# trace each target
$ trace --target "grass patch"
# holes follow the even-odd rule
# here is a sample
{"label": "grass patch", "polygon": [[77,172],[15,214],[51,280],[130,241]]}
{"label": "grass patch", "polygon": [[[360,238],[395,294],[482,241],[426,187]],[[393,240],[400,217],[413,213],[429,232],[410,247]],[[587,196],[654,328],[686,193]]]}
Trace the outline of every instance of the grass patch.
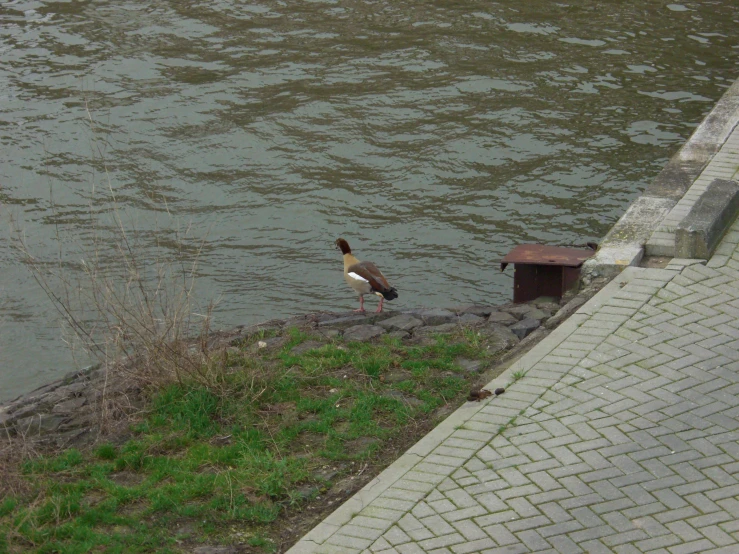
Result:
{"label": "grass patch", "polygon": [[413,430],[433,423],[433,411],[464,396],[470,385],[455,362],[456,358],[485,358],[485,346],[476,334],[464,333],[423,346],[411,346],[389,338],[374,344],[331,342],[296,355],[291,349],[314,337],[293,328],[283,335],[284,346],[276,351],[259,348],[256,340],[245,341],[223,358],[218,389],[194,381],[162,386],[149,396],[145,417],[133,424],[129,440],[100,444],[86,452],[72,449],[25,461],[20,468],[28,492],[4,497],[0,502],[0,553],[29,552],[187,552],[197,543],[239,544],[266,552],[275,552],[281,536],[275,521],[288,510],[300,510],[338,482],[358,472],[359,467],[372,462],[394,441],[414,439]]}
{"label": "grass patch", "polygon": [[511,376],[512,378],[512,382],[515,382],[523,378],[525,374],[525,370],[518,370],[514,372],[513,372]]}

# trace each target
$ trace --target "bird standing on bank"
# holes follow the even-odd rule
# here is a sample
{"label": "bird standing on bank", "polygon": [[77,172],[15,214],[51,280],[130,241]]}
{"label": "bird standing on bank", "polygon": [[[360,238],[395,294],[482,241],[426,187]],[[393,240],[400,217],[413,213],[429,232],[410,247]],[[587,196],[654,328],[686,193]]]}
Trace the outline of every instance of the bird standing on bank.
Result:
{"label": "bird standing on bank", "polygon": [[382,312],[384,299],[390,301],[399,297],[396,289],[392,287],[373,262],[362,262],[353,255],[347,241],[340,237],[334,244],[342,251],[344,263],[344,277],[347,283],[359,294],[360,306],[355,312],[364,312],[364,294],[374,293],[380,297],[377,313]]}

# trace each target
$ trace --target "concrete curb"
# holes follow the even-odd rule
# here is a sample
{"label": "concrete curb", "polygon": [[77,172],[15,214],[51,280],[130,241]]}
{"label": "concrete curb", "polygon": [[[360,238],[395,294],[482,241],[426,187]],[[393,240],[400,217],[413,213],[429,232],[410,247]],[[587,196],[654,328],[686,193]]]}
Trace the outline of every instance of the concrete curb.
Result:
{"label": "concrete curb", "polygon": [[688,214],[680,223],[677,228],[675,238],[675,254],[681,258],[699,258],[706,259],[710,258],[739,211],[739,182],[715,179],[697,201]]}
{"label": "concrete curb", "polygon": [[[639,198],[635,200],[602,241],[598,253],[583,265],[583,274],[593,276],[597,274],[612,277],[629,265],[638,265],[644,255],[654,255],[675,256],[674,237],[670,235],[689,210],[675,210],[679,203],[685,204],[686,194],[727,140],[732,131],[739,123],[739,79],[727,90],[710,113],[704,119],[688,140],[672,158]],[[663,222],[669,223],[661,234]],[[670,216],[674,216],[677,221],[669,222]]]}

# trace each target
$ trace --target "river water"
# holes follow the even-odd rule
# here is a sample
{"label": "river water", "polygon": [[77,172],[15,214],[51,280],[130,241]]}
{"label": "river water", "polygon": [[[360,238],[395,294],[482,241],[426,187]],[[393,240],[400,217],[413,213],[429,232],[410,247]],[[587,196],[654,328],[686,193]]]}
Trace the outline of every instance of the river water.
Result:
{"label": "river water", "polygon": [[445,306],[474,302],[504,303],[512,296],[512,271],[500,274],[496,262],[517,243],[573,245],[600,239],[673,154],[739,73],[739,14],[733,0],[676,4],[653,0],[555,2],[536,0],[429,2],[424,0],[330,1],[17,1],[0,3],[0,285],[0,402],[86,362],[67,349],[52,304],[21,262],[14,233],[20,230],[33,255],[49,262],[61,257],[73,283],[82,270],[78,252],[108,248],[98,232],[113,220],[89,215],[116,206],[126,229],[135,229],[140,260],[178,259],[187,235],[203,241],[196,292],[199,301],[217,297],[216,328],[316,310],[355,309],[357,301],[342,280],[340,255],[332,246],[338,235],[348,239],[358,257],[376,262],[401,293],[396,306]]}

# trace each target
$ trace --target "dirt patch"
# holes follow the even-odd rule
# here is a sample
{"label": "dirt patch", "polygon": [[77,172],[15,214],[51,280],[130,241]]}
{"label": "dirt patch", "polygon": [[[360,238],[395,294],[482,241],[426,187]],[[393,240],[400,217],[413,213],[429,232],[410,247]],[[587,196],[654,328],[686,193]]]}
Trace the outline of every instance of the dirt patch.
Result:
{"label": "dirt patch", "polygon": [[117,485],[122,486],[129,487],[138,486],[145,480],[143,475],[128,471],[121,471],[110,474],[108,478]]}
{"label": "dirt patch", "polygon": [[671,257],[657,256],[644,256],[639,264],[640,267],[649,268],[665,268],[669,263],[672,258]]}
{"label": "dirt patch", "polygon": [[278,553],[286,552],[289,548],[387,467],[396,460],[421,438],[435,427],[437,423],[456,409],[462,402],[458,402],[452,405],[446,405],[436,410],[428,418],[414,422],[407,426],[403,434],[385,442],[382,448],[377,451],[372,459],[362,464],[349,465],[345,477],[338,480],[326,491],[300,509],[287,512],[274,523],[272,537],[276,543]]}

